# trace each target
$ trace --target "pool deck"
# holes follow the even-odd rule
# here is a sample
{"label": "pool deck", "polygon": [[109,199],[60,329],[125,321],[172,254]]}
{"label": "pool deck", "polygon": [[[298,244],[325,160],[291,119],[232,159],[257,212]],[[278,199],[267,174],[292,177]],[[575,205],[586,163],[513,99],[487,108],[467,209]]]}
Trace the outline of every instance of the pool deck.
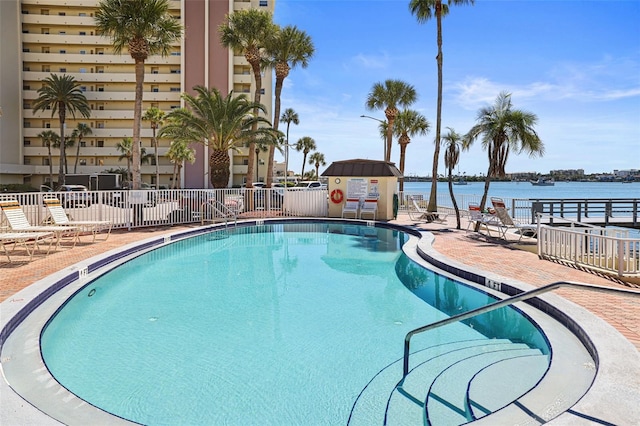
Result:
{"label": "pool deck", "polygon": [[[449,217],[447,223],[413,223],[407,215],[401,214],[393,223],[411,226],[427,231],[433,231],[435,236],[434,249],[453,261],[509,279],[516,279],[536,287],[558,281],[573,281],[591,284],[628,289],[630,288],[599,275],[541,259],[533,252],[521,249],[522,245],[535,244],[535,239],[523,238],[520,248],[516,247],[517,235],[507,242],[496,237],[488,237],[485,233],[466,232],[467,221],[462,219],[462,230],[455,230],[455,217]],[[91,243],[86,235],[76,247],[68,247],[68,243],[57,251],[46,256],[37,254],[31,262],[18,251],[12,256],[13,262],[8,264],[6,257],[0,257],[0,302],[6,300],[20,302],[14,294],[36,281],[85,259],[98,255],[133,242],[198,226],[185,226],[145,228],[130,231],[124,230],[114,230],[108,240]],[[558,289],[555,293],[585,308],[614,327],[640,351],[640,299],[569,289]]]}

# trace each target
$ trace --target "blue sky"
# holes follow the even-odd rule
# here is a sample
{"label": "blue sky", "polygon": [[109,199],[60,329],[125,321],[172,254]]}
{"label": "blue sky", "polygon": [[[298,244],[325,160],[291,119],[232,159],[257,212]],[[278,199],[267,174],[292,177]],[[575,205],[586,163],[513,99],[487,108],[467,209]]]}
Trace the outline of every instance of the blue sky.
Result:
{"label": "blue sky", "polygon": [[[514,107],[535,113],[538,117],[537,131],[547,151],[543,157],[531,158],[527,154],[511,155],[506,172],[548,172],[555,169],[583,168],[586,173],[610,172],[615,169],[640,169],[640,1],[477,0],[473,6],[454,6],[443,22],[444,81],[442,126],[465,134],[475,123],[478,109],[492,103],[501,91],[511,92]],[[312,137],[329,164],[333,161],[354,158],[383,159],[383,144],[376,121],[359,117],[364,114],[384,119],[384,111],[366,111],[364,104],[373,84],[397,78],[415,86],[419,100],[412,106],[429,120],[432,129],[428,135],[413,138],[407,149],[406,175],[429,175],[431,170],[435,129],[437,84],[435,19],[420,25],[408,9],[409,0],[342,0],[276,0],[275,21],[280,25],[295,25],[311,36],[317,51],[306,69],[295,68],[286,80],[282,95],[282,109],[293,108],[299,115],[301,124],[290,126],[290,143],[304,136]],[[487,158],[477,141],[474,147],[461,155],[459,171],[469,174],[487,173]],[[290,170],[299,171],[302,165],[302,154],[293,151],[290,155]],[[399,147],[394,139],[391,161],[399,162]],[[441,157],[438,173],[446,173]]]}

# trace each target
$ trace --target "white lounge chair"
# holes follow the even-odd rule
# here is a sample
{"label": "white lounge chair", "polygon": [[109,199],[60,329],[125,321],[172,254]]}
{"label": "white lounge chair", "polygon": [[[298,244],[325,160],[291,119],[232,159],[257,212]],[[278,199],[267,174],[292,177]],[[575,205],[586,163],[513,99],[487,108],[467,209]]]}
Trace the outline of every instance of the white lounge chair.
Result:
{"label": "white lounge chair", "polygon": [[525,224],[515,221],[508,213],[505,203],[501,198],[491,197],[491,201],[496,212],[496,215],[503,225],[501,233],[504,239],[506,239],[506,232],[510,229],[514,229],[518,231],[519,235],[518,243],[527,233],[532,238],[536,237],[538,230],[537,225],[533,224]]}
{"label": "white lounge chair", "polygon": [[410,202],[408,208],[408,212],[411,220],[416,221],[421,221],[446,223],[446,219],[449,213],[437,212],[432,212],[419,206],[416,199],[413,197],[409,197]]}
{"label": "white lounge chair", "polygon": [[[10,263],[12,262],[9,249],[7,251],[7,245],[14,245],[11,249],[11,253],[19,246],[23,246],[30,260],[34,259],[33,256],[36,250],[39,250],[39,243],[43,241],[49,240],[49,245],[47,251],[48,254],[55,239],[53,233],[49,232],[6,232],[4,233],[0,233],[0,243],[7,258]],[[29,243],[33,246],[30,250]]]}
{"label": "white lounge chair", "polygon": [[359,217],[360,200],[357,198],[348,198],[343,205],[342,210],[342,218],[345,218],[345,214],[353,214],[355,219]]}
{"label": "white lounge chair", "polygon": [[377,210],[378,200],[374,198],[370,199],[365,199],[361,208],[360,209],[359,217],[362,219],[364,215],[368,214],[371,215],[373,220],[375,220],[377,215]]}
{"label": "white lounge chair", "polygon": [[61,240],[64,236],[70,236],[73,240],[73,247],[77,243],[79,234],[79,228],[71,226],[59,226],[55,225],[49,226],[34,226],[30,224],[25,214],[17,200],[10,200],[8,201],[0,201],[0,207],[5,217],[10,229],[15,232],[46,232],[54,234],[55,237],[56,249],[60,246]]}
{"label": "white lounge chair", "polygon": [[467,228],[467,232],[473,224],[474,228],[479,223],[481,228],[483,225],[491,237],[491,230],[489,226],[497,227],[500,234],[501,233],[500,229],[502,225],[497,216],[493,214],[488,214],[482,213],[481,209],[479,204],[475,203],[469,203],[468,206],[469,218],[469,222]]}
{"label": "white lounge chair", "polygon": [[73,221],[69,219],[60,202],[61,201],[56,198],[43,199],[46,206],[50,216],[49,216],[54,225],[59,226],[69,226],[78,227],[80,232],[90,233],[93,237],[92,241],[96,241],[97,235],[103,231],[106,231],[103,238],[99,240],[105,241],[109,237],[113,224],[111,221]]}

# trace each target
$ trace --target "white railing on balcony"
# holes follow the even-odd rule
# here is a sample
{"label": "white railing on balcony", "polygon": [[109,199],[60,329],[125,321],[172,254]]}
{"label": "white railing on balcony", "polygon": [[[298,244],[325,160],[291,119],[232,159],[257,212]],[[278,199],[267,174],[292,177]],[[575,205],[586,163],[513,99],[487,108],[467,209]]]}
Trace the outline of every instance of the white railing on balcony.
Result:
{"label": "white railing on balcony", "polygon": [[538,242],[538,253],[541,258],[568,263],[577,266],[613,273],[619,276],[640,277],[640,236],[632,230],[616,228],[607,228],[589,225],[554,216],[539,214],[539,220],[553,219],[555,226],[539,225]]}

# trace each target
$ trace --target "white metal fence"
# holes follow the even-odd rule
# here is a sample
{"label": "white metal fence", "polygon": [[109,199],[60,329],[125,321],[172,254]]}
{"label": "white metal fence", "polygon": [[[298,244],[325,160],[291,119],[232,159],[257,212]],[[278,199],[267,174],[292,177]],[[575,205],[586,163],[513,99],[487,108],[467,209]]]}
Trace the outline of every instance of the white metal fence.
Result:
{"label": "white metal fence", "polygon": [[[288,216],[303,217],[326,217],[328,213],[328,192],[322,189],[298,190],[277,188],[273,189],[241,189],[164,190],[114,191],[58,192],[10,193],[0,194],[0,200],[18,200],[31,224],[42,224],[48,222],[48,213],[43,200],[47,198],[59,198],[68,215],[74,220],[111,220],[116,228],[127,228],[228,220],[230,218],[262,218]],[[7,226],[2,217],[2,227]]]}
{"label": "white metal fence", "polygon": [[[538,240],[538,253],[541,258],[569,263],[575,265],[614,273],[621,277],[640,277],[640,238],[631,236],[632,231],[615,228],[603,228],[556,217],[547,217],[553,220],[557,226],[539,225]],[[539,215],[541,220],[547,215]],[[562,224],[566,226],[558,226]]]}

